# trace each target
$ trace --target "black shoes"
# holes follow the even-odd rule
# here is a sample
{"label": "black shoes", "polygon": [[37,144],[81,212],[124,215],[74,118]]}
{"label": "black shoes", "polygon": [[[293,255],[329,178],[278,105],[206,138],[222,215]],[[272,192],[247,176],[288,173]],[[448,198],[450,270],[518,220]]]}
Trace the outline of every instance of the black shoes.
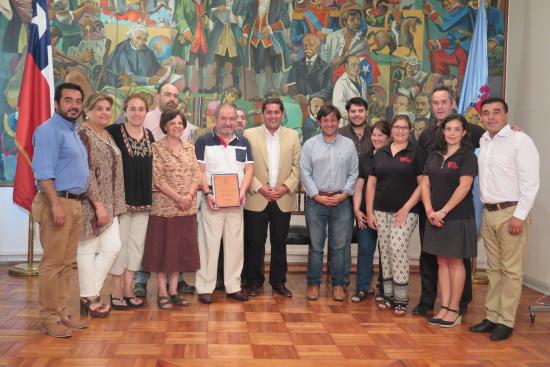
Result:
{"label": "black shoes", "polygon": [[135,283],[134,288],[134,293],[136,297],[142,298],[146,298],[147,292],[147,287],[146,289],[147,284],[141,283]]}
{"label": "black shoes", "polygon": [[278,283],[280,284],[276,284],[272,285],[272,289],[273,293],[278,294],[285,297],[292,297],[292,292],[286,287],[284,283]]}
{"label": "black shoes", "polygon": [[248,287],[247,293],[249,297],[258,297],[260,294],[260,286],[256,285],[250,285],[252,286]]}
{"label": "black shoes", "polygon": [[433,312],[433,308],[428,308],[424,305],[419,303],[412,311],[413,315],[425,315],[429,312]]}
{"label": "black shoes", "polygon": [[491,332],[490,340],[495,341],[499,341],[504,340],[510,337],[513,331],[513,328],[506,326],[502,324],[496,324],[496,325]]}
{"label": "black shoes", "polygon": [[198,294],[198,301],[204,304],[210,304],[214,301],[213,300],[212,294],[208,293],[204,293],[202,294]]}
{"label": "black shoes", "polygon": [[492,331],[497,325],[489,320],[488,319],[484,319],[483,321],[469,328],[470,332],[481,333],[487,333]]}
{"label": "black shoes", "polygon": [[241,290],[240,291],[228,294],[227,295],[228,297],[238,301],[248,301],[249,298],[247,294]]}
{"label": "black shoes", "polygon": [[183,280],[181,281],[179,281],[177,287],[177,292],[185,294],[185,293],[190,294],[194,294],[196,290],[195,286],[190,285]]}

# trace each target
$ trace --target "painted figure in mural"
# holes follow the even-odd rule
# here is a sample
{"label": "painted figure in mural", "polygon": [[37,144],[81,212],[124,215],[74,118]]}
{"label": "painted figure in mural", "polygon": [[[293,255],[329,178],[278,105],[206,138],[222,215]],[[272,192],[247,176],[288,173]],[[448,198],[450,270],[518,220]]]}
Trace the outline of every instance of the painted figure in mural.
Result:
{"label": "painted figure in mural", "polygon": [[422,66],[419,60],[416,56],[410,56],[408,57],[404,57],[402,61],[401,67],[394,72],[392,78],[396,85],[395,91],[399,93],[405,94],[412,98],[413,98],[419,93],[423,92],[430,83],[432,75],[422,71]]}
{"label": "painted figure in mural", "polygon": [[273,73],[272,78],[272,86],[275,88],[280,88],[283,77],[283,73],[290,67],[290,53],[287,44],[284,39],[284,31],[290,27],[290,21],[287,4],[283,1],[260,0],[249,2],[245,24],[243,28],[242,43],[248,45],[249,58],[248,63],[248,67],[254,66],[256,86],[256,95],[260,97],[264,96],[266,85],[265,65],[269,62]]}
{"label": "painted figure in mural", "polygon": [[423,9],[424,13],[430,16],[429,18],[444,35],[437,39],[432,39],[428,40],[427,48],[432,52],[432,72],[443,75],[450,75],[450,66],[457,67],[457,76],[463,77],[465,72],[468,57],[467,52],[470,48],[471,39],[475,21],[473,12],[470,8],[462,6],[458,0],[440,0],[446,13],[444,16],[432,9],[432,4],[428,2],[424,2]]}
{"label": "painted figure in mural", "polygon": [[414,114],[408,115],[408,112],[410,101],[409,95],[398,93],[393,96],[393,101],[392,108],[388,109],[386,119],[388,121],[392,121],[394,116],[407,114],[412,124],[414,121]]}
{"label": "painted figure in mural", "polygon": [[320,44],[319,39],[316,34],[306,34],[302,41],[304,49],[304,58],[293,63],[291,68],[287,77],[287,84],[283,85],[283,92],[290,92],[298,102],[305,105],[310,97],[317,96],[325,100],[330,100],[332,92],[332,72],[331,65],[320,58],[318,53]]}
{"label": "painted figure in mural", "polygon": [[446,86],[450,90],[452,99],[458,106],[460,94],[460,84],[459,79],[457,76],[453,75],[442,75],[439,80],[439,84]]}
{"label": "painted figure in mural", "polygon": [[172,54],[181,58],[186,61],[185,72],[185,85],[189,89],[194,66],[197,60],[199,65],[199,92],[206,92],[208,55],[210,46],[208,43],[210,33],[214,27],[214,23],[210,18],[210,0],[181,0],[175,2],[175,7],[173,19],[175,23],[178,32],[172,50]]}
{"label": "painted figure in mural", "polygon": [[[502,66],[504,58],[504,16],[501,10],[491,5],[491,0],[487,0],[484,2],[486,9],[487,21],[488,51],[489,67],[497,66]],[[473,0],[468,4],[475,11],[477,17],[477,10],[479,7],[479,0]]]}
{"label": "painted figure in mural", "polygon": [[313,34],[317,36],[322,43],[326,40],[327,35],[340,28],[339,22],[330,20],[337,18],[339,12],[337,7],[325,7],[322,0],[310,0],[309,3],[302,1],[297,3],[292,14],[291,27],[291,38],[293,45],[299,49],[298,56],[301,57],[303,50],[302,48],[304,36],[308,34]]}
{"label": "painted figure in mural", "polygon": [[364,37],[364,32],[361,32],[361,24],[362,12],[360,8],[353,3],[346,3],[341,10],[340,21],[343,28],[328,35],[325,43],[321,48],[320,57],[335,66],[339,66],[348,56],[367,53],[368,45]]}
{"label": "painted figure in mural", "polygon": [[97,13],[97,8],[88,4],[83,5],[79,7],[75,6],[75,2],[67,0],[54,0],[53,5],[53,18],[51,21],[51,25],[57,27],[62,34],[63,35],[61,49],[66,54],[71,46],[78,46],[78,45],[82,39],[82,29],[80,21],[86,15]]}
{"label": "painted figure in mural", "polygon": [[377,121],[381,120],[385,118],[386,114],[387,106],[386,108],[387,97],[386,90],[381,86],[378,85],[368,86],[368,94],[367,98],[368,106],[368,121],[371,126]]}
{"label": "painted figure in mural", "polygon": [[214,26],[210,36],[210,50],[214,57],[216,68],[216,73],[215,92],[219,93],[223,88],[225,73],[225,67],[226,63],[231,63],[231,73],[233,85],[238,88],[240,85],[241,67],[243,63],[243,50],[239,42],[242,35],[241,29],[244,21],[243,16],[235,15],[232,10],[234,0],[213,0],[211,6],[211,13]]}
{"label": "painted figure in mural", "polygon": [[421,93],[416,96],[414,100],[415,102],[415,110],[417,119],[420,118],[425,118],[429,120],[430,120],[431,115],[430,106],[430,97],[428,93]]}
{"label": "painted figure in mural", "polygon": [[135,26],[128,31],[127,35],[128,39],[122,42],[116,46],[113,52],[109,57],[106,64],[106,69],[110,84],[119,87],[128,84],[132,85],[123,79],[125,75],[131,79],[135,84],[142,85],[152,85],[156,84],[160,81],[163,71],[153,52],[146,44],[149,34],[146,28],[139,26]]}
{"label": "painted figure in mural", "polygon": [[335,84],[333,93],[332,104],[340,110],[342,115],[342,120],[347,120],[347,112],[345,108],[347,101],[352,98],[355,97],[367,98],[367,85],[364,79],[359,76],[359,70],[360,58],[356,56],[350,56],[344,61],[345,69],[346,70],[338,79]]}
{"label": "painted figure in mural", "polygon": [[308,115],[304,119],[302,123],[302,141],[304,144],[307,140],[321,132],[317,118],[317,114],[324,105],[325,104],[324,100],[320,97],[311,97],[307,105]]}

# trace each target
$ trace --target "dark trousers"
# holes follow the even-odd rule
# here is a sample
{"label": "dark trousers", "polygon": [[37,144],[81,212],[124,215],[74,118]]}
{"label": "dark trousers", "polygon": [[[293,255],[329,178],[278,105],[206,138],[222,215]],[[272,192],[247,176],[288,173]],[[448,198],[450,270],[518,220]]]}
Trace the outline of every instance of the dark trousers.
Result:
{"label": "dark trousers", "polygon": [[291,215],[291,212],[286,213],[281,211],[276,202],[269,202],[266,208],[261,212],[257,212],[244,210],[244,229],[245,237],[244,258],[245,256],[243,271],[246,282],[248,286],[255,285],[262,286],[265,279],[263,269],[268,226],[269,225],[271,249],[271,254],[269,284],[274,285],[286,282],[287,263],[286,242],[286,238],[288,234]]}
{"label": "dark trousers", "polygon": [[[421,251],[419,263],[419,267],[421,278],[421,294],[419,304],[423,305],[428,309],[433,309],[437,297],[438,267],[437,256]],[[467,308],[472,299],[471,259],[464,259],[464,264],[466,275],[465,283],[460,303],[460,308],[462,309]],[[423,207],[419,214],[419,227],[421,247],[422,248],[425,227],[427,222],[427,218]]]}

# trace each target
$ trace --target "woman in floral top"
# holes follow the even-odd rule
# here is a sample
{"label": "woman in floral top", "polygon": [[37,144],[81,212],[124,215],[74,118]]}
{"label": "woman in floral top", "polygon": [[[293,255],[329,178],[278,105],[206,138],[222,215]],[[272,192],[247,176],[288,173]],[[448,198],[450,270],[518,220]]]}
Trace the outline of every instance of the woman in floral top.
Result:
{"label": "woman in floral top", "polygon": [[114,287],[110,305],[115,309],[123,310],[129,307],[143,307],[143,300],[136,297],[133,292],[133,283],[134,273],[140,270],[143,255],[145,239],[152,201],[152,143],[154,142],[153,133],[142,126],[148,109],[148,96],[143,93],[129,94],[123,104],[126,122],[122,124],[115,124],[108,126],[106,130],[111,134],[122,154],[124,177],[125,199],[127,211],[119,216],[121,244],[121,249],[110,272],[113,278]]}
{"label": "woman in floral top", "polygon": [[[180,137],[187,124],[184,114],[177,110],[167,110],[161,115],[160,128],[167,135],[153,145],[153,202],[147,231],[143,261],[143,271],[156,272],[157,276],[159,292],[157,302],[160,309],[167,310],[172,309],[173,305],[186,306],[190,304],[177,290],[178,273],[183,272],[195,272],[200,266],[197,237],[197,210],[196,193],[200,183],[200,176],[199,167],[196,159],[194,147],[191,143],[182,141]],[[170,283],[167,291],[166,283],[167,276]]]}
{"label": "woman in floral top", "polygon": [[121,153],[115,142],[105,129],[111,119],[111,108],[114,100],[108,95],[98,92],[89,96],[84,103],[85,121],[78,129],[78,133],[88,153],[88,160],[90,172],[87,196],[82,202],[83,215],[82,220],[82,228],[77,255],[82,313],[89,313],[93,317],[107,317],[111,307],[100,302],[99,294],[105,279],[120,249],[120,240],[118,216],[126,211]]}

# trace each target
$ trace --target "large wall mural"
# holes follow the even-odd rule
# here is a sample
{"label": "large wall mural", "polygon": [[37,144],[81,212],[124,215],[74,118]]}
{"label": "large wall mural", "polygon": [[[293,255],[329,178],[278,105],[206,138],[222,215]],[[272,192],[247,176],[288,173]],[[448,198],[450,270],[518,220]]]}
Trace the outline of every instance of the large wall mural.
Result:
{"label": "large wall mural", "polygon": [[[49,11],[56,83],[68,81],[80,84],[87,94],[99,89],[117,98],[113,122],[122,118],[122,100],[130,91],[141,90],[149,92],[154,97],[156,86],[165,82],[174,83],[180,91],[182,109],[192,124],[199,129],[212,126],[215,107],[220,101],[232,101],[248,114],[248,126],[260,124],[261,99],[268,95],[281,96],[285,105],[285,125],[302,133],[302,124],[325,103],[332,103],[344,112],[345,101],[352,96],[362,96],[369,101],[369,123],[392,118],[395,114],[406,113],[414,122],[414,133],[417,137],[429,120],[429,93],[439,84],[448,85],[458,99],[478,7],[478,0],[128,0],[51,0]],[[16,150],[13,139],[17,125],[17,101],[25,57],[27,30],[31,12],[31,0],[0,0],[0,145],[0,184],[11,185],[14,179]],[[488,19],[488,46],[491,95],[502,94],[506,43],[505,27],[508,0],[486,0]],[[475,122],[479,120],[474,112],[468,117]]]}

